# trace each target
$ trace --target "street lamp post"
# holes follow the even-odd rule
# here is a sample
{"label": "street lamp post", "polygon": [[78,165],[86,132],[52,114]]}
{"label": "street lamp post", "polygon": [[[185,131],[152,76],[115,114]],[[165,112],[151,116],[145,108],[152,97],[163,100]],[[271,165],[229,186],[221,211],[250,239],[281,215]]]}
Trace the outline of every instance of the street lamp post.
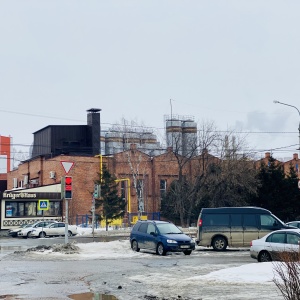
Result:
{"label": "street lamp post", "polygon": [[[288,106],[295,108],[298,112],[300,118],[300,113],[299,109],[295,106],[288,104],[280,102],[281,101],[274,100],[273,102],[276,104],[280,104]],[[299,125],[298,129],[299,137],[299,142],[298,144],[299,148],[297,150],[299,151],[299,155],[298,160],[300,157],[300,119],[299,121]],[[298,165],[298,175],[300,172],[299,166]]]}

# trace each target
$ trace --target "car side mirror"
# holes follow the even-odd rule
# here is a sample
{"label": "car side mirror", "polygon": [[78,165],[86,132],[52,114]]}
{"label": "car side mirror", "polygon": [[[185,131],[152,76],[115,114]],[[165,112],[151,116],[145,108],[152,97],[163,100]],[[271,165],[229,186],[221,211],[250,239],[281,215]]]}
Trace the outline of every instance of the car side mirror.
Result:
{"label": "car side mirror", "polygon": [[155,236],[156,236],[156,233],[154,232],[150,232],[150,235]]}

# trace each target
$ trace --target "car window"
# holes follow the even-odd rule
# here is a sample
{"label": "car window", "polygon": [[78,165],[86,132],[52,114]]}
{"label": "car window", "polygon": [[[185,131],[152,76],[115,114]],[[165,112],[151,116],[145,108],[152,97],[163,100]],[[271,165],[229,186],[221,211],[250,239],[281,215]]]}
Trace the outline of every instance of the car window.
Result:
{"label": "car window", "polygon": [[285,243],[285,234],[286,236],[285,232],[281,233],[274,233],[269,236],[266,240],[266,242],[275,243]]}
{"label": "car window", "polygon": [[146,233],[147,231],[148,224],[146,223],[142,223],[140,227],[139,228],[139,232],[141,232]]}
{"label": "car window", "polygon": [[277,220],[273,217],[269,215],[260,215],[260,219],[261,227],[264,228],[268,228],[276,226]]}
{"label": "car window", "polygon": [[171,223],[158,223],[157,226],[158,229],[161,234],[175,234],[182,233],[182,232],[178,227]]}
{"label": "car window", "polygon": [[203,216],[203,226],[225,226],[229,227],[229,214],[207,214]]}
{"label": "car window", "polygon": [[242,226],[242,215],[240,214],[233,214],[229,215],[231,216],[231,226]]}
{"label": "car window", "polygon": [[299,244],[300,236],[297,235],[292,233],[287,233],[287,244],[293,244],[297,245]]}
{"label": "car window", "polygon": [[148,224],[147,231],[148,234],[151,234],[151,232],[155,233],[156,232],[156,228],[155,228],[154,224]]}
{"label": "car window", "polygon": [[59,222],[58,227],[65,227],[65,224],[64,223],[60,223]]}
{"label": "car window", "polygon": [[298,222],[291,222],[287,224],[290,226],[292,226],[300,228],[300,223]]}
{"label": "car window", "polygon": [[137,223],[133,226],[132,231],[138,231],[138,227],[139,228],[141,224],[139,222]]}
{"label": "car window", "polygon": [[243,225],[246,227],[257,227],[256,216],[255,214],[244,214],[243,219]]}

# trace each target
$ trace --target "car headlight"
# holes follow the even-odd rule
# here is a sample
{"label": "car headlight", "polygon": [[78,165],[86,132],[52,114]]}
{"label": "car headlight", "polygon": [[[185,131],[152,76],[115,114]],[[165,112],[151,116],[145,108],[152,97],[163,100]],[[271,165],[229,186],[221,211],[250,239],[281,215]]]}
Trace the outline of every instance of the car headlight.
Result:
{"label": "car headlight", "polygon": [[177,241],[169,239],[167,239],[167,243],[176,243],[177,245]]}

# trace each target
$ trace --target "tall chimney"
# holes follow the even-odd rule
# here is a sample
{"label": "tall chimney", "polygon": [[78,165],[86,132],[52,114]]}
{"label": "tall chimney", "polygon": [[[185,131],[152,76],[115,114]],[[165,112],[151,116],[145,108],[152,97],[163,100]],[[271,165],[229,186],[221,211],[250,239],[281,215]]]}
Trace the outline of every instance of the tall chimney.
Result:
{"label": "tall chimney", "polygon": [[87,131],[89,143],[91,145],[92,151],[92,155],[96,155],[101,153],[101,145],[100,138],[101,132],[100,113],[101,109],[96,108],[92,108],[86,111],[88,112],[87,116],[87,121],[88,129]]}

